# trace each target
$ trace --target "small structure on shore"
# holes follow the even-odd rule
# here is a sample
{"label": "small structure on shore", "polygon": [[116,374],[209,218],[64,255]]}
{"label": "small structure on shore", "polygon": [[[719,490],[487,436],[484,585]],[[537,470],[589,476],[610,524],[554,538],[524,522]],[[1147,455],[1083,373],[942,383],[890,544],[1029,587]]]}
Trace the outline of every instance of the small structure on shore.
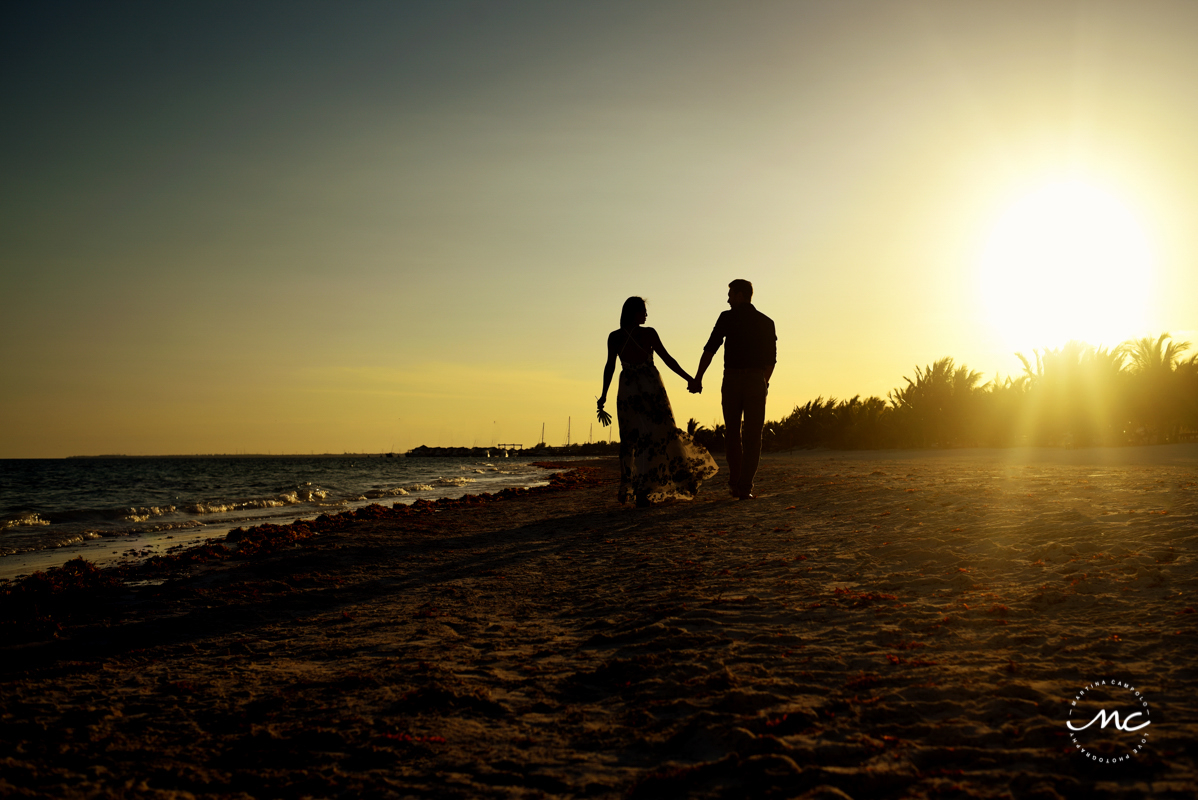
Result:
{"label": "small structure on shore", "polygon": [[504,457],[520,456],[525,457],[613,455],[619,452],[619,442],[596,442],[585,444],[576,444],[560,447],[552,447],[542,444],[526,449],[519,444],[500,444],[493,447],[431,447],[422,445],[406,452],[406,457],[451,457],[484,458],[498,457],[499,452]]}
{"label": "small structure on shore", "polygon": [[423,445],[409,451],[406,455],[410,457],[466,457],[489,458],[494,453],[502,452],[504,457],[520,454],[520,450],[511,448],[519,448],[519,445],[499,445],[494,448],[480,447],[437,447],[433,448]]}

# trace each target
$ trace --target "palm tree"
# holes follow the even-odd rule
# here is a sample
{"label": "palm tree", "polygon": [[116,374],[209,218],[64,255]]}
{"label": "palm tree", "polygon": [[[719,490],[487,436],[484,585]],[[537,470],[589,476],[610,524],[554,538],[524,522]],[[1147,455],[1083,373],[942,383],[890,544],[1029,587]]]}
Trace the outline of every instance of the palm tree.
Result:
{"label": "palm tree", "polygon": [[1183,421],[1190,416],[1192,398],[1186,398],[1185,385],[1189,367],[1178,370],[1182,354],[1191,347],[1190,342],[1175,342],[1167,331],[1156,338],[1146,337],[1126,342],[1123,347],[1130,361],[1129,366],[1130,379],[1129,398],[1132,425],[1137,429],[1143,428],[1142,438],[1146,441],[1177,441]]}
{"label": "palm tree", "polygon": [[1127,341],[1123,346],[1131,360],[1130,366],[1133,372],[1141,374],[1155,372],[1172,372],[1180,360],[1181,354],[1190,348],[1191,342],[1174,342],[1170,333],[1165,332],[1154,340],[1150,336]]}
{"label": "palm tree", "polygon": [[[1027,374],[1017,377],[1007,376],[1004,381],[996,374],[995,378],[980,388],[977,393],[976,435],[979,442],[991,446],[1003,446],[1021,444],[1022,431],[1019,426],[1019,422],[1026,412],[1027,398],[1032,380]],[[1029,366],[1024,358],[1025,373]]]}
{"label": "palm tree", "polygon": [[1175,372],[1178,386],[1181,405],[1181,428],[1178,432],[1178,440],[1193,440],[1198,437],[1198,355],[1194,355],[1187,360],[1178,363]]}
{"label": "palm tree", "polygon": [[1019,428],[1033,444],[1070,446],[1119,441],[1122,437],[1121,392],[1125,355],[1122,347],[1111,350],[1073,340],[1056,349],[1035,350],[1036,364],[1034,370],[1025,355],[1016,354],[1024,366],[1024,380],[1027,387]]}
{"label": "palm tree", "polygon": [[1083,376],[1085,383],[1082,390],[1089,399],[1087,404],[1094,423],[1095,443],[1113,444],[1124,441],[1127,415],[1125,362],[1127,358],[1127,351],[1122,346],[1111,349],[1103,347],[1091,348],[1085,358]]}
{"label": "palm tree", "polygon": [[834,409],[835,428],[832,442],[833,446],[851,448],[878,447],[886,440],[884,427],[889,409],[885,401],[874,395],[862,401],[858,395],[841,403]]}
{"label": "palm tree", "polygon": [[716,423],[713,429],[706,428],[692,417],[687,424],[687,432],[696,442],[712,452],[722,452],[725,448],[725,425]]}
{"label": "palm tree", "polygon": [[781,449],[807,448],[828,444],[829,437],[834,425],[834,410],[837,404],[835,398],[824,399],[820,396],[801,406],[796,405],[791,413],[778,422],[767,423],[767,429],[771,434],[769,441],[772,448]]}
{"label": "palm tree", "polygon": [[952,357],[945,357],[922,369],[915,367],[916,380],[904,377],[907,387],[893,389],[887,396],[902,421],[908,424],[916,443],[921,446],[959,444],[972,428],[971,422],[976,410],[974,399],[982,373],[970,370],[965,366],[955,367]]}

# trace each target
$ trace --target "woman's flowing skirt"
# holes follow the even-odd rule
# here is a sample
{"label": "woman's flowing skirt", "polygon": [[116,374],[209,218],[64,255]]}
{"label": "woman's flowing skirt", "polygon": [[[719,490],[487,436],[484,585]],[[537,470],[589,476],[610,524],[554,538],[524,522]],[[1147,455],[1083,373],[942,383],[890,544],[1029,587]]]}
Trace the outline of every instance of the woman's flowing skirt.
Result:
{"label": "woman's flowing skirt", "polygon": [[676,426],[672,410],[659,372],[652,363],[623,367],[620,374],[617,401],[617,409],[620,438],[621,477],[619,497],[622,503],[631,495],[642,496],[652,501],[674,498],[692,499],[701,482],[714,476],[719,471],[716,463],[708,451]]}

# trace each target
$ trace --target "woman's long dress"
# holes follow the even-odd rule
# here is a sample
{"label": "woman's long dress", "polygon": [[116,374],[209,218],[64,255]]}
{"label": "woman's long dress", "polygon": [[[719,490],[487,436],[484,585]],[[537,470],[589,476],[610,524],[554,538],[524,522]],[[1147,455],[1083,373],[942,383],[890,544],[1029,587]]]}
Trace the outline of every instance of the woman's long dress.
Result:
{"label": "woman's long dress", "polygon": [[690,499],[695,496],[701,482],[714,476],[719,471],[716,462],[708,451],[676,426],[672,410],[662,379],[651,357],[646,361],[636,364],[624,364],[620,373],[617,406],[620,441],[621,478],[619,492],[619,500],[624,503],[630,496],[644,497],[653,502],[671,498]]}

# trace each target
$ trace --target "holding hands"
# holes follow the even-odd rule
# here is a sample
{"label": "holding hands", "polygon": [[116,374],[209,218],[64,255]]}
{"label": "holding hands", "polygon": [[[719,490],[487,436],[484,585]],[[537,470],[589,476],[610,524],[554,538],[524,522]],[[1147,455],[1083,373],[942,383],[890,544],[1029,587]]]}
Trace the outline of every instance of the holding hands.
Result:
{"label": "holding hands", "polygon": [[702,392],[702,383],[700,379],[694,378],[688,378],[688,391],[694,394],[698,394]]}

